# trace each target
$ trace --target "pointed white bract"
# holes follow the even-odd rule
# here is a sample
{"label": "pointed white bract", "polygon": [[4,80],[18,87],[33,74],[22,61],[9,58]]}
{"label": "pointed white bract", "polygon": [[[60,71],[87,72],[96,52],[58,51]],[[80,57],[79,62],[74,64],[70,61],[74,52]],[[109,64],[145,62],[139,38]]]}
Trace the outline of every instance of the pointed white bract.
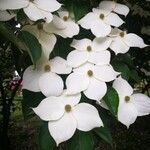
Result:
{"label": "pointed white bract", "polygon": [[112,11],[122,15],[127,16],[127,15],[129,12],[129,8],[125,5],[117,3],[114,1],[102,1],[101,3],[100,1],[99,8],[102,9]]}
{"label": "pointed white bract", "polygon": [[112,49],[116,54],[121,53],[125,53],[129,51],[130,47],[136,47],[143,48],[147,46],[149,46],[145,44],[142,38],[137,35],[133,33],[127,33],[119,29],[115,28],[113,29],[112,30],[109,36],[110,37],[112,38],[112,43],[110,45],[110,49]]}
{"label": "pointed white bract", "polygon": [[54,33],[63,37],[64,38],[69,38],[67,37],[72,38],[75,34],[76,36],[79,32],[79,28],[78,24],[75,23],[74,19],[71,18],[68,11],[59,11],[58,14],[59,16],[54,15],[53,21],[51,23],[47,24],[44,25],[44,30],[49,33]]}
{"label": "pointed white bract", "polygon": [[110,63],[110,52],[106,50],[110,45],[111,41],[111,38],[95,38],[92,42],[90,39],[74,40],[73,41],[71,45],[71,47],[75,48],[75,50],[70,52],[67,57],[67,59],[68,65],[69,65],[74,68],[78,67],[82,65],[87,62],[93,63],[99,65],[105,65]]}
{"label": "pointed white bract", "polygon": [[0,21],[6,21],[10,20],[16,16],[16,14],[14,14],[14,13],[10,11],[8,12],[5,10],[0,10]]}
{"label": "pointed white bract", "polygon": [[118,15],[112,12],[110,11],[112,10],[106,10],[95,8],[93,8],[93,11],[89,13],[84,17],[80,20],[78,22],[82,27],[86,29],[90,29],[93,34],[97,37],[104,37],[108,35],[111,31],[111,26],[117,27],[121,26],[124,22]]}
{"label": "pointed white bract", "polygon": [[[73,69],[73,73],[72,73],[67,77],[66,82],[67,89],[66,93],[69,95],[76,94],[82,92],[90,99],[99,101],[106,93],[107,89],[106,83],[104,82],[109,82],[115,79],[116,77],[119,73],[115,71],[114,70],[112,66],[107,64],[106,65],[102,65],[100,66],[89,63],[87,63],[77,68]],[[79,85],[80,82],[80,87]]]}
{"label": "pointed white bract", "polygon": [[46,58],[47,58],[48,61],[49,57],[49,56],[52,51],[53,50],[57,40],[54,34],[50,34],[46,33],[43,29],[43,24],[40,24],[36,25],[28,25],[24,26],[22,30],[27,31],[34,35],[38,40],[42,47],[42,56]]}
{"label": "pointed white bract", "polygon": [[51,13],[52,12],[56,11],[57,10],[61,7],[61,4],[59,3],[55,0],[32,0],[34,1],[26,0],[1,0],[0,3],[0,10],[8,10],[6,9],[10,10],[19,9],[23,8],[23,9],[25,13],[32,21],[36,21],[40,19],[44,19],[48,23],[52,21],[53,17]]}
{"label": "pointed white bract", "polygon": [[96,108],[93,106],[89,104],[83,103],[78,104],[81,98],[81,94],[71,95],[72,96],[67,96],[64,90],[63,94],[58,97],[56,97],[52,96],[45,99],[35,108],[33,108],[33,110],[41,119],[45,121],[49,121],[48,124],[48,128],[51,135],[54,139],[57,145],[57,146],[61,143],[68,140],[69,139],[73,136],[77,128],[78,129],[82,131],[89,131],[93,129],[94,128],[103,126],[103,123]]}
{"label": "pointed white bract", "polygon": [[38,64],[36,69],[33,69],[31,66],[26,69],[24,74],[23,77],[23,89],[26,89],[34,92],[38,92],[41,91],[46,97],[51,96],[58,96],[62,93],[64,86],[63,81],[59,75],[56,74],[68,74],[71,72],[72,68],[68,66],[66,60],[60,57],[55,57],[49,61],[46,59],[41,60]]}
{"label": "pointed white bract", "polygon": [[119,98],[118,118],[119,121],[128,127],[133,123],[134,123],[136,119],[138,116],[142,116],[150,114],[150,98],[147,96],[143,94],[135,94],[133,93],[133,89],[129,84],[127,81],[120,77],[114,81],[113,86],[116,90],[118,92]]}

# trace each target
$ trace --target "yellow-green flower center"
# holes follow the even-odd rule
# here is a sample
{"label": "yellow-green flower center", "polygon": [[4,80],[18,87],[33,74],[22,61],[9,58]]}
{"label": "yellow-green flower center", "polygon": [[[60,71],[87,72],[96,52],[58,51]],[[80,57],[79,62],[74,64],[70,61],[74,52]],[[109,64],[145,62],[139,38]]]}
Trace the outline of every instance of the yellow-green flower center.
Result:
{"label": "yellow-green flower center", "polygon": [[122,32],[118,35],[120,35],[120,37],[124,37],[125,33],[124,35],[124,32]]}
{"label": "yellow-green flower center", "polygon": [[129,96],[125,96],[125,102],[129,102],[130,101],[130,97]]}
{"label": "yellow-green flower center", "polygon": [[90,69],[87,73],[88,76],[91,77],[93,76],[93,71],[91,70]]}
{"label": "yellow-green flower center", "polygon": [[51,70],[51,69],[50,65],[45,65],[44,68],[45,73],[46,72],[50,72]]}
{"label": "yellow-green flower center", "polygon": [[87,46],[87,50],[88,52],[92,51],[92,47],[91,46]]}
{"label": "yellow-green flower center", "polygon": [[102,21],[105,17],[105,15],[104,14],[100,14],[99,17]]}
{"label": "yellow-green flower center", "polygon": [[38,25],[37,23],[37,28],[40,30],[44,29],[43,28],[43,24],[39,23]]}
{"label": "yellow-green flower center", "polygon": [[67,104],[66,106],[65,104],[65,110],[67,113],[71,112],[72,108],[71,105]]}
{"label": "yellow-green flower center", "polygon": [[68,16],[64,16],[63,19],[65,21],[69,20],[68,19]]}

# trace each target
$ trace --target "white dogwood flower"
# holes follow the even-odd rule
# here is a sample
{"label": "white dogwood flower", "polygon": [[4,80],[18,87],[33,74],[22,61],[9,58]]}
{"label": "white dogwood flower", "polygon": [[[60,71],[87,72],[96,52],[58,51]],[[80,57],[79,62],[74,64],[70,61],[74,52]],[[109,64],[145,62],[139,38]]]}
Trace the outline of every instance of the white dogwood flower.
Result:
{"label": "white dogwood flower", "polygon": [[51,96],[57,96],[61,94],[63,90],[64,86],[63,80],[61,78],[58,74],[68,74],[71,72],[72,68],[68,66],[66,60],[60,57],[55,57],[49,61],[48,62],[46,58],[43,62],[43,60],[38,64],[40,65],[37,65],[36,69],[33,69],[33,66],[29,66],[25,71],[23,77],[23,89],[26,89],[35,92],[39,92],[41,91],[46,97]]}
{"label": "white dogwood flower", "polygon": [[34,112],[43,120],[45,121],[49,121],[48,124],[48,128],[51,135],[55,141],[57,145],[57,146],[61,143],[68,140],[69,139],[73,136],[76,130],[77,129],[83,131],[89,131],[93,129],[94,128],[103,126],[103,124],[98,112],[96,108],[93,106],[89,104],[85,103],[79,103],[81,96],[81,94],[72,95],[70,96],[66,96],[64,92],[61,96],[57,97],[52,96],[45,99],[41,101],[41,103],[35,108],[33,108]]}
{"label": "white dogwood flower", "polygon": [[36,21],[40,19],[43,19],[47,22],[51,22],[53,18],[53,15],[50,13],[55,11],[58,10],[61,6],[62,5],[55,0],[1,0],[0,3],[0,10],[8,10],[6,9],[10,10],[19,9],[23,8],[23,9],[25,13],[31,20]]}
{"label": "white dogwood flower", "polygon": [[74,19],[71,18],[68,11],[58,11],[58,14],[59,16],[54,15],[53,20],[52,22],[48,24],[44,24],[44,30],[49,33],[54,33],[63,37],[64,38],[68,38],[66,37],[72,38],[73,36],[78,34],[79,32],[79,28],[78,24],[75,23]]}
{"label": "white dogwood flower", "polygon": [[108,10],[99,9],[97,8],[93,8],[93,12],[91,12],[86,15],[80,20],[78,22],[82,27],[86,29],[90,29],[95,36],[98,37],[104,37],[108,35],[111,31],[111,26],[117,27],[121,26],[124,22],[118,15]]}
{"label": "white dogwood flower", "polygon": [[0,10],[0,21],[7,21],[15,17],[17,15],[12,12],[10,10],[9,12],[5,10]]}
{"label": "white dogwood flower", "polygon": [[125,5],[118,3],[117,3],[114,1],[102,1],[101,3],[100,1],[99,8],[101,9],[108,10],[114,12],[115,12],[122,15],[127,16],[127,15],[129,12],[129,8]]}
{"label": "white dogwood flower", "polygon": [[106,93],[107,89],[107,86],[105,82],[109,82],[115,79],[118,74],[118,72],[114,71],[113,67],[110,65],[103,65],[99,66],[89,63],[87,63],[75,69],[73,69],[73,73],[72,73],[67,77],[66,82],[67,89],[66,93],[69,95],[78,93],[82,91],[86,96],[87,97],[90,99],[99,101]]}
{"label": "white dogwood flower", "polygon": [[67,59],[68,65],[75,68],[76,67],[78,67],[87,62],[93,63],[98,65],[102,65],[109,64],[110,62],[110,52],[106,50],[110,45],[111,43],[111,38],[95,38],[92,42],[90,39],[74,40],[73,41],[71,45],[71,47],[75,48],[76,49],[72,51],[68,54]]}
{"label": "white dogwood flower", "polygon": [[133,123],[134,123],[137,117],[138,116],[142,116],[150,114],[150,98],[147,96],[143,94],[138,93],[134,94],[133,93],[133,89],[129,84],[127,81],[120,77],[116,79],[113,84],[113,88],[115,88],[118,93],[120,102],[119,100],[118,116],[118,120],[122,123],[128,127]]}
{"label": "white dogwood flower", "polygon": [[39,24],[35,25],[28,25],[24,26],[22,30],[28,31],[29,32],[35,36],[38,40],[42,47],[42,51],[43,53],[42,55],[47,58],[48,61],[49,57],[49,56],[52,51],[53,50],[57,40],[54,34],[50,34],[45,32],[43,29],[43,24]]}
{"label": "white dogwood flower", "polygon": [[112,30],[109,36],[112,38],[112,43],[110,45],[110,49],[112,49],[116,54],[121,53],[125,53],[129,51],[130,47],[136,47],[143,48],[147,46],[149,46],[145,44],[142,38],[137,35],[133,33],[126,33],[126,32],[121,30],[117,28],[115,28],[113,29]]}

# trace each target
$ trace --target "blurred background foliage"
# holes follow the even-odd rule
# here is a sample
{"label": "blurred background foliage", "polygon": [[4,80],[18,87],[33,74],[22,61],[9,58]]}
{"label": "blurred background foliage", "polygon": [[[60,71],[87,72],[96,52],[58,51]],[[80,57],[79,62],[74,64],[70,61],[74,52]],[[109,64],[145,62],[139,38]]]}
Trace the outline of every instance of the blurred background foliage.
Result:
{"label": "blurred background foliage", "polygon": [[[8,37],[3,34],[2,29],[0,32],[0,100],[0,149],[5,150],[38,150],[38,140],[37,136],[39,133],[41,142],[40,149],[43,150],[48,150],[44,148],[51,146],[49,144],[53,145],[53,141],[48,141],[42,133],[48,137],[49,135],[47,132],[45,122],[40,130],[39,126],[42,123],[33,118],[34,114],[29,108],[30,107],[37,106],[43,97],[42,93],[31,93],[26,90],[23,92],[24,96],[24,100],[22,100],[22,93],[21,89],[22,77],[23,72],[32,62],[27,52],[25,51],[20,51],[22,45],[17,45],[14,36],[19,34],[20,30],[23,25],[28,23],[26,17],[20,9],[17,16],[19,23],[14,18],[8,22],[2,23],[0,21],[0,26],[6,25],[9,32]],[[101,150],[99,149],[108,150],[112,149],[121,150],[150,150],[150,117],[146,116],[142,118],[138,118],[134,125],[128,130],[114,119],[110,113],[101,108],[100,113],[103,120],[106,125],[110,130],[112,134],[112,139],[107,131],[108,130],[94,132],[101,133],[94,136],[95,145],[94,143],[95,150]],[[117,71],[121,71],[124,78],[128,80],[137,91],[144,93],[150,96],[150,46],[143,49],[135,48],[131,48],[127,54],[123,55],[120,54],[116,57],[112,57],[112,64]],[[126,24],[121,27],[124,30],[137,34],[143,38],[146,44],[150,45],[150,37],[149,39],[150,31],[150,0],[120,0],[116,1],[127,5],[131,10],[128,16],[125,18]],[[77,21],[94,7],[98,6],[100,0],[59,0],[60,2],[65,4],[66,8],[70,11],[74,12],[75,18]],[[72,40],[70,39],[62,39],[61,37],[57,37],[58,41],[50,57],[59,55],[66,58],[68,51],[72,51],[69,45]],[[62,145],[58,148],[61,149],[73,150],[75,149],[79,150],[83,147],[77,147],[73,144],[69,141],[66,146]],[[90,32],[83,29],[82,28],[80,34],[74,38],[80,38],[87,37],[92,39],[93,37]],[[73,139],[78,137],[81,141],[85,135],[77,132]],[[90,135],[87,133],[85,141],[90,142],[92,141]],[[43,147],[41,145],[45,144],[45,141],[47,141],[47,145]],[[99,136],[106,141],[104,141],[96,137]],[[113,147],[107,144],[106,142],[111,143]],[[17,27],[18,23],[22,26],[21,27]],[[5,148],[1,145],[8,145]],[[73,149],[68,149],[68,145]],[[35,130],[39,128],[39,132]],[[114,56],[113,52],[111,56]]]}

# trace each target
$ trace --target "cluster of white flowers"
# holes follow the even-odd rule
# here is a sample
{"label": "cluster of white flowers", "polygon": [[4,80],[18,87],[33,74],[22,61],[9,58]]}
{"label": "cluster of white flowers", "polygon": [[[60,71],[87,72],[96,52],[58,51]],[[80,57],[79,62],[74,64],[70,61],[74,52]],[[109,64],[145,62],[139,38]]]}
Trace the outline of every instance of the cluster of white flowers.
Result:
{"label": "cluster of white flowers", "polygon": [[[119,16],[120,14],[125,16],[129,13],[129,9],[127,6],[110,1],[102,1],[97,8],[93,8],[93,10],[76,23],[73,18],[71,18],[68,11],[59,8],[62,5],[55,0],[0,0],[0,20],[7,21],[16,15],[13,13],[9,13],[5,10],[11,10],[23,8],[24,13],[28,16],[30,20],[35,21],[41,19],[45,20],[45,23],[32,24],[24,26],[22,30],[28,31],[36,37],[41,45],[43,50],[41,58],[37,63],[35,70],[31,65],[25,70],[23,78],[23,89],[27,89],[34,92],[41,92],[47,97],[35,108],[33,108],[34,112],[44,121],[49,121],[48,124],[49,132],[56,142],[58,144],[71,138],[77,129],[84,131],[89,131],[94,128],[104,126],[96,108],[90,104],[86,103],[79,103],[81,98],[81,92],[83,92],[86,97],[97,102],[104,107],[104,103],[102,99],[107,91],[107,82],[112,82],[114,79],[113,86],[118,93],[119,97],[118,120],[128,127],[131,124],[135,122],[137,116],[142,116],[150,113],[150,99],[146,96],[142,94],[133,94],[133,90],[129,84],[121,77],[121,73],[115,71],[110,63],[111,58],[111,54],[108,48],[115,52],[115,54],[122,53],[126,53],[130,47],[138,47],[143,48],[147,46],[140,37],[135,34],[126,32],[118,29],[124,22]],[[66,60],[58,56],[50,60],[49,61],[49,56],[53,49],[57,41],[55,34],[65,38],[71,38],[79,33],[79,25],[84,28],[91,31],[95,36],[94,40],[86,39],[74,39],[70,46],[75,49],[69,53]],[[58,74],[69,74],[65,82],[66,88],[64,90],[64,83],[62,79]],[[54,16],[51,12],[57,11]]]}

